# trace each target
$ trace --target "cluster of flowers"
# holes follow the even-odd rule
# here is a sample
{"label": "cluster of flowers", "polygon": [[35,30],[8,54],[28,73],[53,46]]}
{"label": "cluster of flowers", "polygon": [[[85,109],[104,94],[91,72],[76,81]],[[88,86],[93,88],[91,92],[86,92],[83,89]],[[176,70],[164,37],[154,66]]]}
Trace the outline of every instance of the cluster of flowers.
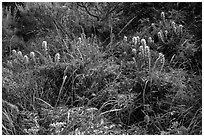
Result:
{"label": "cluster of flowers", "polygon": [[[136,51],[139,51],[139,56],[140,54],[143,58],[144,57],[150,58],[150,48],[151,47],[147,46],[147,43],[145,39],[141,39],[141,41],[139,36],[134,37],[136,36],[134,36],[132,39],[133,47],[132,45],[133,49],[132,47],[132,52],[135,56],[138,52]],[[151,38],[151,37],[148,39],[148,43],[152,43],[153,42]],[[151,40],[150,42],[149,40],[150,38]]]}
{"label": "cluster of flowers", "polygon": [[[151,61],[152,63],[150,48],[157,51],[158,49],[162,49],[161,46],[170,45],[176,45],[171,43],[174,43],[176,38],[177,42],[183,39],[183,38],[186,34],[188,32],[184,30],[184,26],[180,24],[176,24],[176,22],[170,19],[166,19],[165,14],[164,12],[161,12],[161,21],[158,23],[152,23],[150,28],[151,28],[150,34],[151,35],[147,34],[148,37],[144,39],[145,38],[141,38],[138,36],[134,36],[131,43],[133,43],[132,47],[131,48],[132,52],[135,56],[136,57],[132,60],[139,60],[135,58],[138,57],[140,57],[145,60],[148,59],[149,65],[149,69],[151,66]],[[161,64],[162,64],[161,70],[162,69],[164,65],[165,59],[164,55],[161,53],[159,53],[159,55],[157,59],[153,61],[153,68],[155,68],[156,64],[160,63]],[[152,35],[155,39],[155,36],[156,34],[160,43],[158,47],[157,46],[157,40],[153,39]],[[128,39],[125,35],[123,41],[127,43]],[[152,30],[153,27],[153,32]]]}
{"label": "cluster of flowers", "polygon": [[[44,51],[47,58],[49,58],[50,61],[53,62],[53,60],[49,54],[48,51],[47,43],[48,42],[44,41],[42,43],[43,52]],[[60,61],[60,54],[58,53],[56,53],[54,58],[54,62],[57,63],[61,62]]]}
{"label": "cluster of flowers", "polygon": [[[24,57],[21,51],[16,52],[18,51],[14,50],[12,50],[12,54],[13,60],[7,61],[7,65],[10,67],[14,67],[14,64],[18,64],[22,66],[23,64],[23,66],[27,66],[32,64],[33,65],[37,65],[38,61],[39,62],[36,56],[35,52],[31,51],[29,55],[24,55]],[[45,52],[45,57],[51,61],[52,63],[53,61],[53,60],[49,54],[48,51],[47,42],[45,41],[43,41],[42,44],[43,51]],[[58,53],[56,53],[54,59],[54,63],[59,63],[60,61],[60,54]]]}
{"label": "cluster of flowers", "polygon": [[[135,56],[134,58],[133,56],[133,60],[137,60],[136,59],[135,57],[140,57],[144,59],[148,59],[149,69],[150,71],[151,67],[151,54],[150,47],[148,45],[154,44],[154,42],[152,38],[150,36],[147,41],[143,38],[142,39],[138,36],[134,36],[132,39],[132,44],[133,42],[132,48],[132,52]],[[159,55],[155,62],[154,63],[153,69],[155,69],[155,68],[159,62],[161,65],[162,63],[161,68],[162,71],[165,61],[165,59],[164,54],[160,53],[159,54]],[[124,41],[128,42],[127,41],[127,37],[125,36],[124,36]],[[138,55],[140,56],[137,56]]]}
{"label": "cluster of flowers", "polygon": [[[171,21],[167,21],[165,18],[165,13],[163,12],[161,12],[161,19],[162,19],[160,23],[161,24],[165,27],[167,28],[163,30],[161,30],[157,33],[158,37],[161,41],[162,42],[166,44],[170,41],[167,40],[172,40],[168,38],[169,34],[169,31],[172,30],[176,37],[182,37],[184,33],[183,28],[184,28],[183,25],[179,24],[181,25],[178,25],[174,22],[176,21],[169,20]],[[155,22],[154,24],[153,22],[151,26],[156,30]]]}

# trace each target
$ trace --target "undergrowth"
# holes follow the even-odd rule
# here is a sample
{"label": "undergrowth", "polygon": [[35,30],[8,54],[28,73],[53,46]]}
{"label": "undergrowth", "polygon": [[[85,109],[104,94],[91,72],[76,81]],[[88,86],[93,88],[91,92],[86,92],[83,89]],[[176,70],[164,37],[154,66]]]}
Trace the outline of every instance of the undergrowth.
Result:
{"label": "undergrowth", "polygon": [[[11,135],[21,135],[25,134],[36,135],[45,135],[49,134],[54,135],[111,135],[153,134],[166,135],[171,135],[202,134],[202,79],[201,74],[194,73],[193,63],[190,59],[194,56],[198,49],[193,36],[186,28],[187,27],[177,23],[170,17],[166,18],[165,13],[162,12],[156,23],[148,23],[132,36],[126,36],[122,39],[109,43],[107,50],[104,50],[98,38],[94,35],[89,37],[84,33],[81,33],[79,37],[70,38],[68,35],[62,36],[60,30],[56,29],[57,32],[50,33],[45,37],[36,38],[29,42],[26,50],[17,49],[10,45],[9,57],[3,62],[2,73],[2,134]],[[8,39],[13,36],[7,36]],[[47,11],[49,14],[49,6]]]}

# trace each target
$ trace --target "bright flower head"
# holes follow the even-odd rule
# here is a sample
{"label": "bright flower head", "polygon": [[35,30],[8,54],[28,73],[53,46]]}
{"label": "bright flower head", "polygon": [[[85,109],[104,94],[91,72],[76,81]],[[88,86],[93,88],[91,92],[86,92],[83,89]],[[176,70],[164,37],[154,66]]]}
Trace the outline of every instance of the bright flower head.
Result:
{"label": "bright flower head", "polygon": [[180,35],[182,35],[183,31],[183,25],[179,25],[178,30]]}
{"label": "bright flower head", "polygon": [[158,57],[160,61],[160,62],[164,63],[165,62],[165,58],[164,54],[160,53],[159,52],[159,57]]}
{"label": "bright flower head", "polygon": [[137,45],[137,37],[134,36],[132,39],[132,42],[135,44],[133,45]]}
{"label": "bright flower head", "polygon": [[78,38],[80,44],[81,42],[82,44],[82,40],[81,37]]}
{"label": "bright flower head", "polygon": [[155,23],[152,23],[151,25],[153,29],[156,29]]}
{"label": "bright flower head", "polygon": [[135,48],[133,48],[132,51],[132,52],[135,56],[137,52]]}
{"label": "bright flower head", "polygon": [[171,24],[174,32],[176,33],[177,29],[176,27],[176,23],[173,21],[172,20]]}
{"label": "bright flower head", "polygon": [[138,36],[135,38],[137,39],[137,43],[141,42],[140,41],[140,37]]}
{"label": "bright flower head", "polygon": [[140,53],[143,55],[144,55],[144,47],[141,45],[139,48]]}
{"label": "bright flower head", "polygon": [[145,56],[149,57],[150,55],[150,51],[149,46],[145,46],[144,52],[145,54]]}
{"label": "bright flower head", "polygon": [[124,36],[124,41],[128,42],[127,41],[127,36]]}
{"label": "bright flower head", "polygon": [[24,63],[27,64],[29,63],[29,59],[27,55],[24,55]]}
{"label": "bright flower head", "polygon": [[159,54],[159,58],[164,58],[164,54],[160,53]]}
{"label": "bright flower head", "polygon": [[12,62],[11,61],[7,61],[7,66],[12,68],[13,66]]}
{"label": "bright flower head", "polygon": [[166,40],[168,37],[168,31],[166,30],[164,32]]}
{"label": "bright flower head", "polygon": [[164,22],[165,18],[165,13],[163,12],[161,12],[161,18]]}
{"label": "bright flower head", "polygon": [[141,39],[141,42],[144,47],[148,45],[146,45],[146,40],[145,39]]}
{"label": "bright flower head", "polygon": [[36,61],[35,58],[35,53],[34,52],[30,52],[30,56],[33,61],[35,62]]}
{"label": "bright flower head", "polygon": [[158,37],[160,38],[163,43],[165,42],[163,37],[163,33],[161,29],[158,33]]}
{"label": "bright flower head", "polygon": [[60,60],[60,55],[61,54],[57,53],[55,55],[55,61],[57,64]]}
{"label": "bright flower head", "polygon": [[46,51],[48,51],[47,42],[48,41],[43,41],[42,44],[42,48]]}
{"label": "bright flower head", "polygon": [[16,50],[12,50],[12,54],[15,56],[18,56]]}
{"label": "bright flower head", "polygon": [[23,55],[21,51],[18,51],[17,55],[18,53],[18,58],[21,60],[23,60]]}
{"label": "bright flower head", "polygon": [[149,37],[148,39],[148,43],[154,43],[153,39],[151,38],[153,37]]}

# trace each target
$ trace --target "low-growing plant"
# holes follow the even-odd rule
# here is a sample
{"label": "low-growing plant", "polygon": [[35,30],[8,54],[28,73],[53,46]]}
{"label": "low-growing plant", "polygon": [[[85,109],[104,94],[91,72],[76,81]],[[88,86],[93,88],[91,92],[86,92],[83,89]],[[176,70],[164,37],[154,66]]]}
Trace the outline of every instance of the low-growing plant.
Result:
{"label": "low-growing plant", "polygon": [[[165,17],[166,13],[162,12],[160,18],[157,22],[149,24],[146,22],[133,37],[126,36],[122,39],[118,41],[111,40],[106,49],[100,48],[101,44],[96,36],[89,36],[84,33],[72,35],[71,27],[67,28],[66,32],[62,32],[65,24],[56,20],[54,24],[56,30],[51,32],[44,37],[33,39],[27,42],[29,49],[28,51],[18,49],[10,47],[10,55],[3,65],[2,74],[3,86],[2,91],[3,107],[2,116],[3,134],[50,134],[59,135],[68,134],[72,135],[109,134],[192,134],[201,134],[202,121],[201,108],[202,108],[201,87],[202,80],[200,75],[195,74],[186,67],[181,67],[192,57],[196,50],[192,35],[188,31],[186,26],[178,25],[179,22],[175,22],[173,18]],[[28,11],[35,10],[39,8],[46,9],[43,13],[55,17],[69,7],[63,7],[57,4],[46,3],[36,4],[31,3]],[[76,17],[70,13],[68,16],[64,16],[66,21],[69,17]],[[54,6],[56,9],[49,9]],[[50,13],[55,10],[57,13]],[[66,33],[70,30],[70,35]],[[181,61],[186,61],[183,65]]]}
{"label": "low-growing plant", "polygon": [[154,41],[150,44],[150,48],[152,49],[163,53],[168,61],[174,66],[181,67],[192,71],[191,63],[192,64],[194,63],[189,60],[194,56],[194,54],[197,50],[198,46],[196,46],[195,42],[193,39],[194,35],[190,34],[189,30],[182,25],[177,23],[171,18],[166,17],[165,13],[163,11],[161,14],[161,19],[154,23],[150,23],[150,25],[149,26],[145,26],[138,32],[135,34],[141,37],[144,37],[150,41]]}

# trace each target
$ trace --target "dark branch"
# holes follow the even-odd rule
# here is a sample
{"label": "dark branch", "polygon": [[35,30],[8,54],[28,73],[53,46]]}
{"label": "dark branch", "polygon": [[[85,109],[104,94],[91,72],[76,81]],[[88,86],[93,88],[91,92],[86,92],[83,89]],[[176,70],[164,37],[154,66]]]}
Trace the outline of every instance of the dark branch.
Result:
{"label": "dark branch", "polygon": [[85,9],[88,14],[93,17],[97,18],[97,22],[98,21],[100,20],[98,16],[93,14],[90,12],[89,11],[89,10],[85,5],[81,3],[77,3],[77,7],[78,6]]}

